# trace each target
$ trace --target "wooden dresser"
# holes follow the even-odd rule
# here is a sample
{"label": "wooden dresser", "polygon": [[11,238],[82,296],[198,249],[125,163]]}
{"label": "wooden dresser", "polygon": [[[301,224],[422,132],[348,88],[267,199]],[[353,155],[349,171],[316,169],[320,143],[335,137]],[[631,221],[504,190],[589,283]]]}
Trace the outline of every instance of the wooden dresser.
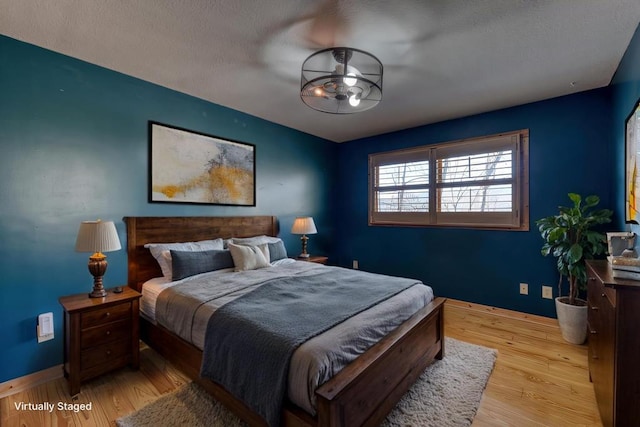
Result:
{"label": "wooden dresser", "polygon": [[124,287],[122,293],[115,293],[110,289],[104,298],[90,298],[87,293],[61,297],[59,301],[64,310],[64,373],[68,380],[71,395],[79,394],[81,382],[112,370],[129,364],[135,368],[139,368],[139,299],[142,295],[128,287]]}
{"label": "wooden dresser", "polygon": [[589,368],[590,379],[593,383],[603,426],[640,426],[640,281],[613,278],[608,260],[587,261],[588,287]]}

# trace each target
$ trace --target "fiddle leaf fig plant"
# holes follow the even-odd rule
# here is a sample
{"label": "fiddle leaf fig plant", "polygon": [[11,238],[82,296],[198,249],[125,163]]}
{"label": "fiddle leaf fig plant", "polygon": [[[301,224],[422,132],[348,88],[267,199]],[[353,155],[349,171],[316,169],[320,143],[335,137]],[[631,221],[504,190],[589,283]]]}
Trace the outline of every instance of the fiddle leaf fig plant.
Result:
{"label": "fiddle leaf fig plant", "polygon": [[536,224],[545,242],[541,250],[543,256],[552,255],[557,258],[557,268],[560,274],[558,286],[558,295],[562,297],[562,285],[564,277],[568,278],[569,287],[568,304],[577,305],[576,301],[579,291],[586,289],[587,274],[585,261],[605,252],[606,244],[606,238],[604,234],[592,229],[599,225],[611,222],[612,211],[607,209],[595,209],[600,201],[599,197],[594,195],[587,196],[584,201],[580,195],[575,193],[568,193],[569,197],[573,203],[572,207],[559,206],[559,213],[537,220]]}

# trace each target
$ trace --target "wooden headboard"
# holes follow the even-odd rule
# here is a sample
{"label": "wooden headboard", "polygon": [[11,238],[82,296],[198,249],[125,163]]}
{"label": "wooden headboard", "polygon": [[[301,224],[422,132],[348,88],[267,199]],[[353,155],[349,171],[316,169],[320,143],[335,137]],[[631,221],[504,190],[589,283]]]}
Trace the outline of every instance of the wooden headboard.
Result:
{"label": "wooden headboard", "polygon": [[183,242],[213,239],[217,238],[246,237],[261,235],[277,236],[278,232],[277,220],[275,216],[240,216],[236,217],[123,217],[127,230],[128,284],[131,288],[141,291],[143,283],[154,277],[163,277],[159,266],[148,249],[143,246],[148,243],[160,243]]}

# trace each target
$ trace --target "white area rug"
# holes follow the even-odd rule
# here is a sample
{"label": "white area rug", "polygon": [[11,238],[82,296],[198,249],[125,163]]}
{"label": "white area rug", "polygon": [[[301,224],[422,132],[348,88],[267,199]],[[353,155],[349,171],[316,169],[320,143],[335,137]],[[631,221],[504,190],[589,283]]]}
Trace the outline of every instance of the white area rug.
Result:
{"label": "white area rug", "polygon": [[[445,358],[430,365],[413,386],[405,395],[383,423],[384,427],[430,426],[445,427],[469,426],[472,422],[479,405],[484,390],[495,363],[497,351],[492,349],[459,341],[451,338],[446,338],[445,347]],[[177,391],[162,397],[136,412],[116,420],[118,427],[172,426],[238,427],[246,425],[209,396],[206,392],[194,383],[190,383]]]}

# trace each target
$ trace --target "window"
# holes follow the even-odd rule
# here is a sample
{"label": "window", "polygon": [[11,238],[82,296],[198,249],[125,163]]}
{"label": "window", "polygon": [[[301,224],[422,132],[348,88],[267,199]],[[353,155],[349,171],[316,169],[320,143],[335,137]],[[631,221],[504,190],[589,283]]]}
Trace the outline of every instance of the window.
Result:
{"label": "window", "polygon": [[421,225],[528,230],[528,130],[514,132],[485,137],[369,155],[369,224],[374,225]]}

